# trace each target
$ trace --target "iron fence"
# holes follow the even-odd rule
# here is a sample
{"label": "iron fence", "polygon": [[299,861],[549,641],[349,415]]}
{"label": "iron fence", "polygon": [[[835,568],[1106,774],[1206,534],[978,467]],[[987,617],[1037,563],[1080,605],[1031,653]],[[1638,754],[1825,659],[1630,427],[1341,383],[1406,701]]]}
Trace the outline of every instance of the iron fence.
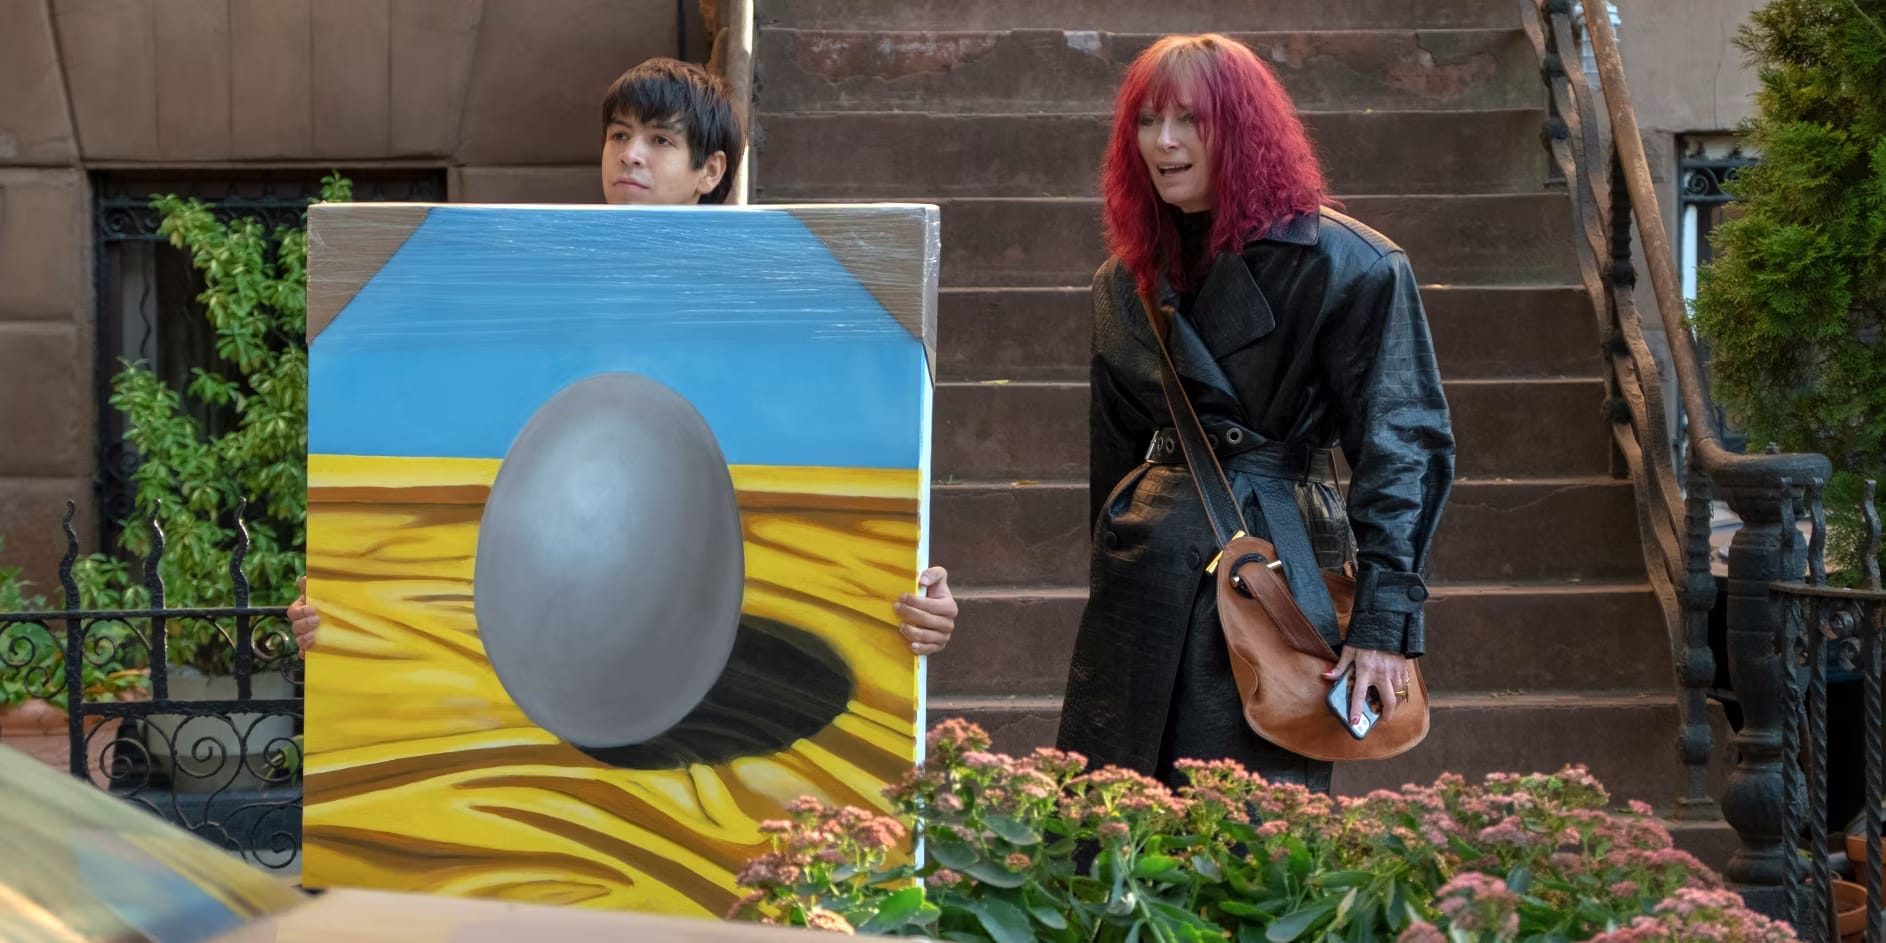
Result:
{"label": "iron fence", "polygon": [[[1781,756],[1788,759],[1779,831],[1785,847],[1785,913],[1805,940],[1850,938],[1854,930],[1836,924],[1842,910],[1852,919],[1864,896],[1864,939],[1870,943],[1886,942],[1886,901],[1882,897],[1881,831],[1886,777],[1886,755],[1882,755],[1882,635],[1886,633],[1886,602],[1878,566],[1881,533],[1873,482],[1868,482],[1862,508],[1861,581],[1856,589],[1828,585],[1825,561],[1826,527],[1820,480],[1807,484],[1804,496],[1812,526],[1806,552],[1806,580],[1773,582],[1769,592],[1782,613],[1775,654],[1783,663],[1785,719],[1781,726]],[[1830,846],[1829,799],[1833,784],[1829,778],[1829,676],[1842,670],[1857,674],[1863,688],[1862,729],[1864,772],[1862,854],[1855,858],[1851,839],[1842,850]],[[1845,859],[1858,886],[1835,879],[1836,865]],[[1783,481],[1784,518],[1793,519],[1792,487]]]}
{"label": "iron fence", "polygon": [[[143,587],[151,594],[148,607],[116,610],[82,609],[74,569],[80,552],[69,501],[63,523],[68,548],[58,568],[65,608],[26,612],[0,612],[0,676],[17,692],[65,707],[66,757],[71,774],[166,819],[264,868],[291,872],[299,863],[301,803],[302,663],[282,607],[251,606],[249,582],[241,566],[250,546],[240,505],[235,513],[235,540],[229,570],[234,605],[205,608],[167,608],[159,566],[164,554],[164,533],[153,519],[154,547],[143,563]],[[169,642],[181,630],[208,636],[211,645],[227,645],[233,671],[215,676],[172,661]]]}

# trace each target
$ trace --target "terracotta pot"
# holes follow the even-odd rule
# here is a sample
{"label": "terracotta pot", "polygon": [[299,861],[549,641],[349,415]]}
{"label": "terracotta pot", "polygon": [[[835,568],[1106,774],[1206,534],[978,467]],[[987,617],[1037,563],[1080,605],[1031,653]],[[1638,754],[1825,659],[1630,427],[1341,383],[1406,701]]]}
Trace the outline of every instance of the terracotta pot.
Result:
{"label": "terracotta pot", "polygon": [[1866,923],[1867,892],[1864,886],[1850,882],[1835,879],[1833,883],[1836,917],[1836,935],[1845,943],[1852,940],[1858,940],[1863,937]]}
{"label": "terracotta pot", "polygon": [[[1867,862],[1865,836],[1863,832],[1859,834],[1846,834],[1845,839],[1846,852],[1854,875],[1858,878],[1864,879]],[[1881,848],[1882,860],[1886,862],[1886,835],[1881,838]]]}
{"label": "terracotta pot", "polygon": [[[70,768],[69,718],[66,711],[44,700],[36,699],[0,709],[0,743],[63,771]],[[98,753],[116,738],[121,719],[87,716],[84,721],[90,778],[94,785],[104,789],[109,778],[98,767]]]}

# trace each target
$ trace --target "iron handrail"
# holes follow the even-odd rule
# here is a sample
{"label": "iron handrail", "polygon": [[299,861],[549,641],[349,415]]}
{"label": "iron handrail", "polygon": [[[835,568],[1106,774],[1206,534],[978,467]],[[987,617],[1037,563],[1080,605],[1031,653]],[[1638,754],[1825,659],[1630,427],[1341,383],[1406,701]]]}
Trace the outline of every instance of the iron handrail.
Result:
{"label": "iron handrail", "polygon": [[[1681,440],[1667,431],[1662,379],[1636,301],[1632,245],[1633,221],[1650,271],[1651,299],[1665,334],[1682,412],[1700,420],[1713,412],[1679,285],[1675,256],[1664,223],[1608,9],[1582,18],[1597,76],[1595,89],[1579,67],[1566,68],[1563,52],[1580,61],[1572,0],[1534,0],[1537,22],[1528,28],[1542,58],[1552,113],[1544,138],[1571,194],[1583,243],[1579,268],[1603,334],[1608,417],[1621,473],[1632,479],[1646,572],[1665,619],[1675,670],[1679,715],[1678,750],[1687,778],[1674,812],[1679,819],[1747,818],[1744,798],[1731,795],[1720,810],[1709,789],[1713,747],[1707,699],[1718,675],[1708,627],[1718,593],[1709,555],[1713,501],[1726,498],[1745,522],[1731,553],[1731,679],[1741,696],[1735,652],[1771,644],[1775,621],[1764,587],[1773,579],[1799,578],[1798,553],[1777,514],[1781,501],[1769,499],[1785,480],[1804,482],[1829,476],[1829,460],[1817,454],[1737,454],[1724,446],[1711,422],[1690,421]],[[1760,756],[1780,750],[1779,730],[1758,723],[1744,729],[1739,746]],[[1758,720],[1779,709],[1780,677],[1751,679]]]}
{"label": "iron handrail", "polygon": [[[1666,333],[1683,407],[1691,417],[1706,417],[1713,411],[1683,304],[1672,250],[1654,188],[1617,41],[1607,16],[1586,17],[1615,146],[1619,151],[1632,209],[1650,270],[1655,301]],[[1766,483],[1783,476],[1805,481],[1816,474],[1824,478],[1832,471],[1828,458],[1814,453],[1739,454],[1725,449],[1712,423],[1690,422],[1687,429],[1688,444],[1705,472],[1721,482],[1725,474],[1739,480],[1747,477]]]}
{"label": "iron handrail", "polygon": [[[1737,831],[1738,844],[1723,874],[1753,908],[1775,917],[1788,914],[1788,886],[1799,855],[1790,816],[1797,767],[1800,665],[1788,644],[1787,615],[1771,595],[1772,585],[1802,583],[1811,554],[1796,530],[1801,488],[1831,477],[1830,460],[1814,453],[1736,454],[1721,443],[1696,349],[1616,38],[1607,13],[1583,17],[1599,87],[1592,89],[1579,69],[1565,69],[1559,50],[1577,50],[1571,0],[1533,0],[1537,22],[1528,28],[1541,53],[1553,114],[1547,128],[1548,147],[1566,177],[1588,252],[1580,254],[1581,271],[1605,331],[1607,387],[1615,442],[1634,482],[1647,571],[1667,618],[1679,691],[1679,752],[1689,778],[1676,810],[1678,818],[1722,818]],[[1706,697],[1717,673],[1708,622],[1718,604],[1724,613],[1729,681],[1743,721],[1735,739],[1737,757],[1720,792],[1720,810],[1710,796],[1711,734]],[[1634,220],[1651,276],[1651,299],[1666,335],[1679,403],[1691,420],[1680,440],[1665,432],[1661,383],[1635,302],[1631,237]],[[1729,547],[1726,598],[1720,603],[1710,560],[1711,510],[1716,499],[1725,500],[1742,522]],[[1594,93],[1603,95],[1602,118],[1593,102]]]}

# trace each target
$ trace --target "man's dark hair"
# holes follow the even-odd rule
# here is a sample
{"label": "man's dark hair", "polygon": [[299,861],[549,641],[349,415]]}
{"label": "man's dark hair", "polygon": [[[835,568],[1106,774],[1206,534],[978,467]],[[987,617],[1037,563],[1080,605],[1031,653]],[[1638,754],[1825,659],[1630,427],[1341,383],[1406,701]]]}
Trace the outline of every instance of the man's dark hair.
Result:
{"label": "man's dark hair", "polygon": [[720,78],[697,65],[668,58],[651,58],[625,72],[610,86],[602,102],[602,128],[606,139],[609,124],[621,117],[631,117],[642,123],[677,120],[687,139],[694,167],[699,170],[714,151],[724,152],[727,166],[717,187],[699,200],[705,204],[721,204],[728,198],[741,157],[742,132],[732,108],[726,85]]}

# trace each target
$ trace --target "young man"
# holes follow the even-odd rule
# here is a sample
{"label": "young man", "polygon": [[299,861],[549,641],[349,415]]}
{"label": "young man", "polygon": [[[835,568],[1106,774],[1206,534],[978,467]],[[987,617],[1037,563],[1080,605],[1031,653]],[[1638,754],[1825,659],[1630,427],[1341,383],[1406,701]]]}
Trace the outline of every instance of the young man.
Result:
{"label": "young man", "polygon": [[605,93],[602,105],[603,136],[601,162],[601,182],[605,201],[611,204],[677,205],[725,203],[742,154],[743,137],[721,79],[696,65],[656,57],[622,74]]}
{"label": "young man", "polygon": [[[673,205],[722,204],[728,197],[741,155],[743,136],[721,79],[696,65],[662,57],[645,61],[621,75],[606,92],[602,104],[603,135],[599,174],[605,202],[617,205]],[[915,654],[931,656],[948,645],[958,611],[942,567],[929,567],[919,576],[919,594],[903,594],[892,606],[901,621],[900,631]],[[298,645],[304,655],[314,644],[320,616],[306,598],[305,577],[301,582],[302,594],[287,611]]]}

